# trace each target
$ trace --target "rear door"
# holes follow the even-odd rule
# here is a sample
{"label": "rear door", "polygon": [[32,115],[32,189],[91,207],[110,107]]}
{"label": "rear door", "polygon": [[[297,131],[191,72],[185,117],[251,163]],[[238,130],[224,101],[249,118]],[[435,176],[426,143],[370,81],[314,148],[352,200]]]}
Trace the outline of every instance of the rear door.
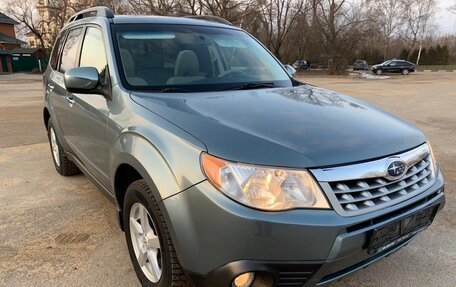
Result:
{"label": "rear door", "polygon": [[[89,94],[73,93],[67,92],[66,96],[72,104],[68,104],[67,117],[69,125],[66,127],[67,131],[67,139],[70,146],[74,153],[87,170],[94,176],[105,186],[109,186],[108,173],[108,165],[110,148],[106,138],[106,128],[108,116],[108,108],[107,103],[109,100],[105,96],[97,94]],[[102,83],[109,76],[105,49],[105,45],[102,31],[99,27],[90,25],[85,28],[83,39],[77,60],[77,67],[95,67],[98,71]]]}
{"label": "rear door", "polygon": [[54,66],[49,73],[49,79],[45,87],[49,95],[50,106],[52,107],[52,111],[55,118],[53,122],[57,127],[58,135],[62,145],[68,150],[68,133],[71,126],[68,116],[70,109],[69,101],[67,97],[64,81],[64,72],[67,70],[76,66],[76,61],[77,53],[83,33],[83,27],[78,27],[70,30],[66,33],[60,39],[59,47],[55,46],[54,50],[59,49],[56,53],[60,53],[60,58],[54,59],[51,58],[51,67]]}

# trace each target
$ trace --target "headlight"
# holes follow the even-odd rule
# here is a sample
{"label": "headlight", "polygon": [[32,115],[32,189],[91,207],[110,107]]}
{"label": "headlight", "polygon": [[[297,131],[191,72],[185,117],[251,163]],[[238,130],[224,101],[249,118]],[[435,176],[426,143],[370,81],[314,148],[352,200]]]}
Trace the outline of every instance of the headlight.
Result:
{"label": "headlight", "polygon": [[201,160],[203,171],[210,182],[218,189],[231,198],[241,203],[254,208],[270,211],[276,211],[287,210],[297,208],[317,208],[326,209],[330,208],[328,203],[320,188],[308,171],[277,168],[262,167],[244,164],[233,163],[207,154],[203,154]]}

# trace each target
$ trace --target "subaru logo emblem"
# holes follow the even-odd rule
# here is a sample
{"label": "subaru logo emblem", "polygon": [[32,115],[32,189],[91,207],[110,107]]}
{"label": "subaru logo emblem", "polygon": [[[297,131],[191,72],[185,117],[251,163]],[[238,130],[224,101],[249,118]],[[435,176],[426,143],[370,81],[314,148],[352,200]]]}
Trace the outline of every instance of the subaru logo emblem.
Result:
{"label": "subaru logo emblem", "polygon": [[395,178],[402,176],[405,173],[406,169],[406,164],[402,161],[397,160],[390,163],[387,168],[387,172],[390,177]]}

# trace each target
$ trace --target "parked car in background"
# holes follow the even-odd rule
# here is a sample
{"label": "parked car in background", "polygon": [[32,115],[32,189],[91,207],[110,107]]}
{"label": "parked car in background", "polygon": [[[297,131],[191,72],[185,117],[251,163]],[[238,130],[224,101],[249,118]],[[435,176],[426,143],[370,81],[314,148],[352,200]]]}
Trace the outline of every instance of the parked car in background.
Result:
{"label": "parked car in background", "polygon": [[310,61],[306,60],[298,60],[291,66],[297,70],[305,70],[310,69],[311,64]]}
{"label": "parked car in background", "polygon": [[353,71],[361,70],[364,71],[368,70],[368,62],[365,60],[356,60],[354,63],[353,67]]}
{"label": "parked car in background", "polygon": [[410,62],[403,60],[388,60],[386,62],[372,66],[372,72],[378,75],[382,75],[384,73],[402,73],[403,75],[407,75],[411,72],[414,72],[416,69],[416,65]]}

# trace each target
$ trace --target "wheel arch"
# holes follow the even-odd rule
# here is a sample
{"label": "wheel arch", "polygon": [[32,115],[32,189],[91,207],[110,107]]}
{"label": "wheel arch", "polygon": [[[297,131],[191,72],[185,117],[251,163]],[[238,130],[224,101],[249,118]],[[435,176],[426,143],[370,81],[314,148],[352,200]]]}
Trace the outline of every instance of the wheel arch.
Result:
{"label": "wheel arch", "polygon": [[126,192],[129,185],[135,181],[140,180],[145,180],[151,191],[155,199],[159,202],[163,199],[162,195],[160,193],[156,183],[153,178],[141,162],[132,155],[127,154],[123,154],[120,158],[112,178],[113,184],[113,191],[115,199],[117,211],[119,225],[124,232],[123,215],[123,208]]}
{"label": "wheel arch", "polygon": [[154,145],[138,134],[131,133],[127,133],[120,136],[111,153],[112,163],[111,178],[113,194],[115,198],[121,228],[123,229],[122,216],[123,205],[126,191],[129,185],[133,182],[140,179],[145,180],[151,190],[153,195],[158,202],[181,191],[181,188],[166,161],[159,151],[155,147]]}

